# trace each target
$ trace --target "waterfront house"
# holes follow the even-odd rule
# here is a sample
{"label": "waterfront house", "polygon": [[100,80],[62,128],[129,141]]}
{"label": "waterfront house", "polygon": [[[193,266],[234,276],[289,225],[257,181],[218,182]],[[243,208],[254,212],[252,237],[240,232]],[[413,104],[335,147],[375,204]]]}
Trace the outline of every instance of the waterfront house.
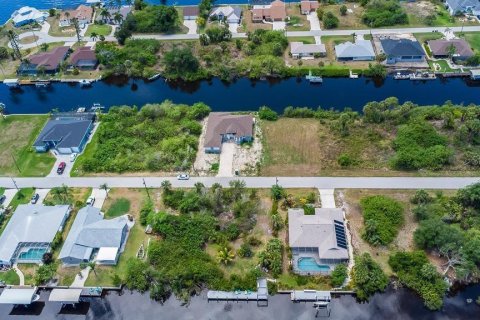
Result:
{"label": "waterfront house", "polygon": [[288,209],[289,233],[289,243],[292,253],[292,263],[294,272],[301,274],[311,274],[328,273],[332,271],[337,264],[348,262],[349,257],[346,232],[345,231],[343,210],[339,208],[315,208],[313,215],[306,215],[303,209]]}
{"label": "waterfront house", "polygon": [[46,19],[48,17],[48,13],[39,11],[35,8],[27,6],[25,6],[13,12],[11,16],[12,21],[14,26],[17,27],[32,23],[43,23]]}
{"label": "waterfront house", "polygon": [[213,9],[209,16],[210,20],[213,20],[224,21],[228,23],[240,23],[242,15],[242,9],[239,7],[225,6],[221,6]]}
{"label": "waterfront house", "polygon": [[52,149],[56,150],[58,153],[63,154],[80,153],[84,148],[87,142],[91,132],[95,118],[95,114],[91,113],[74,113],[70,114],[55,114],[47,123],[40,133],[33,145],[36,152],[46,152]]}
{"label": "waterfront house", "polygon": [[290,50],[292,57],[297,59],[306,58],[312,58],[318,55],[319,56],[325,56],[326,54],[325,44],[305,44],[302,42],[291,42],[290,45]]}
{"label": "waterfront house", "polygon": [[271,4],[267,5],[254,5],[252,11],[252,21],[255,22],[270,21],[268,22],[279,21],[285,21],[287,15],[285,3],[280,0],[274,0]]}
{"label": "waterfront house", "polygon": [[90,47],[79,47],[70,55],[69,60],[69,66],[77,68],[81,70],[94,70],[98,64],[98,60],[96,56],[95,51]]}
{"label": "waterfront house", "polygon": [[480,1],[476,0],[446,0],[445,3],[447,9],[451,15],[463,14],[472,15],[477,17],[480,18]]}
{"label": "waterfront house", "polygon": [[48,252],[53,241],[57,233],[61,231],[70,212],[70,208],[68,205],[46,206],[38,204],[34,205],[30,204],[24,204],[17,207],[0,237],[0,266],[9,267],[16,263],[40,263],[44,253]]}
{"label": "waterfront house", "polygon": [[28,57],[22,62],[17,71],[18,74],[23,75],[35,75],[39,73],[53,74],[59,71],[61,63],[63,62],[69,53],[70,47],[66,46],[62,46],[52,49],[51,51],[38,53]]}
{"label": "waterfront house", "polygon": [[350,42],[350,41],[336,45],[335,50],[336,56],[339,61],[371,61],[375,59],[375,53],[372,44],[370,40],[366,40],[356,39],[354,43]]}
{"label": "waterfront house", "polygon": [[319,7],[319,2],[315,0],[316,1],[306,0],[302,0],[300,3],[300,9],[302,14],[307,15],[311,13],[311,12],[315,12]]}
{"label": "waterfront house", "polygon": [[198,6],[188,6],[183,8],[183,19],[186,20],[195,20],[198,18],[199,14],[199,10]]}
{"label": "waterfront house", "polygon": [[92,206],[86,206],[79,210],[65,241],[59,255],[59,259],[66,265],[78,265],[84,262],[88,262],[93,259],[99,264],[115,265],[120,254],[123,250],[128,237],[128,218],[125,216],[118,217],[111,219],[105,220],[99,209]]}
{"label": "waterfront house", "polygon": [[449,40],[442,39],[438,40],[432,40],[427,42],[429,48],[434,58],[450,58],[450,52],[448,52],[450,47],[453,46],[455,47],[455,52],[452,56],[452,60],[465,60],[473,56],[474,53],[470,46],[468,42],[463,39],[453,39]]}
{"label": "waterfront house", "polygon": [[[122,6],[119,8],[106,8],[106,9],[109,14],[107,16],[103,16],[99,13],[102,11],[97,11],[96,15],[95,16],[95,21],[102,23],[104,23],[114,25],[120,25],[123,20],[132,12],[132,6],[131,6],[125,5],[127,6]],[[120,15],[122,19],[120,20],[114,19],[118,12]]]}
{"label": "waterfront house", "polygon": [[381,48],[380,52],[385,54],[387,59],[386,62],[388,64],[394,64],[400,62],[424,62],[426,55],[422,47],[418,41],[411,39],[407,39],[401,38],[397,39],[391,38],[380,39]]}
{"label": "waterfront house", "polygon": [[211,112],[208,118],[205,139],[205,153],[220,153],[221,149],[222,143],[232,141],[238,144],[245,142],[253,141],[253,130],[254,120],[252,115],[235,115],[225,112]]}
{"label": "waterfront house", "polygon": [[59,23],[60,27],[69,27],[72,23],[72,19],[74,18],[78,19],[78,22],[81,27],[92,22],[93,10],[91,6],[79,5],[76,9],[72,10],[68,10],[62,11],[60,17],[60,21]]}

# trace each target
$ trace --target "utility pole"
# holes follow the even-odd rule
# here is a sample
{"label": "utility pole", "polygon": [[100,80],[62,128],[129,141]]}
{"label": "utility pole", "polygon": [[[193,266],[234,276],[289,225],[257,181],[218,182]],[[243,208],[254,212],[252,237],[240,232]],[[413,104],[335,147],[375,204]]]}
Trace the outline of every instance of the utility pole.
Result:
{"label": "utility pole", "polygon": [[11,178],[13,183],[17,191],[19,190],[19,187],[17,186],[16,182],[12,176]]}
{"label": "utility pole", "polygon": [[150,202],[151,200],[150,196],[149,191],[144,178],[142,178],[143,182],[147,195],[147,196],[149,200]]}

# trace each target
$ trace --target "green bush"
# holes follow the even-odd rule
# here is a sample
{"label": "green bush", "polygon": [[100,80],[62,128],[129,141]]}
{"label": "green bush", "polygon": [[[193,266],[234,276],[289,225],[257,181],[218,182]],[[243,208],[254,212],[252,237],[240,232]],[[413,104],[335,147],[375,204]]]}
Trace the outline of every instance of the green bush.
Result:
{"label": "green bush", "polygon": [[400,228],[404,221],[404,209],[400,202],[388,197],[380,195],[366,197],[361,199],[360,204],[364,219],[365,229],[362,236],[368,242],[373,245],[386,245],[392,242],[395,238]]}
{"label": "green bush", "polygon": [[362,21],[371,28],[375,28],[387,26],[392,26],[398,24],[408,24],[408,17],[398,2],[394,0],[372,0],[368,2],[365,8],[365,11],[362,17]]}
{"label": "green bush", "polygon": [[371,257],[368,253],[363,253],[363,254],[355,257],[355,264],[351,273],[352,283],[358,299],[361,300],[367,300],[370,296],[379,291],[383,291],[386,287],[388,283],[388,279],[380,267]]}
{"label": "green bush", "polygon": [[342,167],[349,167],[353,165],[356,162],[349,154],[343,153],[337,158],[337,163]]}
{"label": "green bush", "polygon": [[323,21],[323,25],[325,29],[333,29],[338,27],[339,23],[339,19],[331,12],[326,12],[321,20]]}
{"label": "green bush", "polygon": [[345,281],[348,275],[348,270],[346,265],[342,263],[337,265],[336,265],[334,270],[332,271],[331,276],[331,283],[333,288],[341,287]]}
{"label": "green bush", "polygon": [[265,250],[259,253],[259,258],[261,266],[265,268],[271,272],[272,276],[276,278],[282,273],[283,255],[283,245],[280,239],[270,239],[267,244]]}
{"label": "green bush", "polygon": [[274,121],[278,119],[278,114],[273,110],[266,106],[263,106],[262,108],[261,106],[258,112],[259,118],[263,120]]}

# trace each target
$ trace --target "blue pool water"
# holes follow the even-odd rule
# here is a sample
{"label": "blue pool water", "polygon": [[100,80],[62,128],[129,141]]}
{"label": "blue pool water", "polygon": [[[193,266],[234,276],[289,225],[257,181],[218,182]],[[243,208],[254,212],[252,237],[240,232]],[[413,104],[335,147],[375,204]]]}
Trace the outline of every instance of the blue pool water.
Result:
{"label": "blue pool water", "polygon": [[18,260],[38,260],[42,259],[43,255],[47,250],[45,249],[30,249],[26,252],[19,253]]}
{"label": "blue pool water", "polygon": [[309,272],[329,272],[331,268],[327,265],[318,265],[314,258],[308,257],[304,257],[306,258],[299,258],[297,264],[298,268],[300,271]]}

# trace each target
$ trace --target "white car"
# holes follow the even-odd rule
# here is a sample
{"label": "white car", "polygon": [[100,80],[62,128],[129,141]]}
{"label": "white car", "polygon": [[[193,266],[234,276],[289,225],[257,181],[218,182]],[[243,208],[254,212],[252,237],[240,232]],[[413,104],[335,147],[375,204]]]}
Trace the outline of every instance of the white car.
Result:
{"label": "white car", "polygon": [[70,157],[70,162],[74,162],[76,159],[78,155],[77,153],[72,153]]}
{"label": "white car", "polygon": [[177,177],[178,180],[189,180],[189,178],[190,178],[188,174],[179,174]]}
{"label": "white car", "polygon": [[89,197],[86,202],[86,205],[91,206],[93,206],[95,202],[95,198],[93,197]]}

